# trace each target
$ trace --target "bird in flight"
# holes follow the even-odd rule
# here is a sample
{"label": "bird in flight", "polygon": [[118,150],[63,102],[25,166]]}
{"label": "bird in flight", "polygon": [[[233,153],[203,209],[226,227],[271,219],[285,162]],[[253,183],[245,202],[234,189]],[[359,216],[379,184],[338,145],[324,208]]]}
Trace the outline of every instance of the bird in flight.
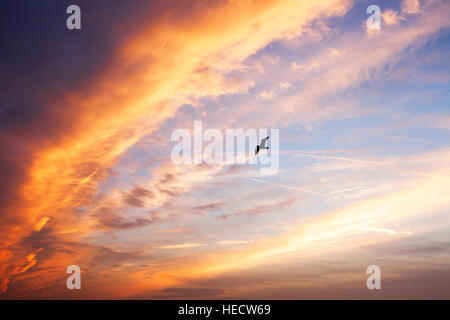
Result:
{"label": "bird in flight", "polygon": [[263,138],[260,143],[260,145],[257,145],[255,151],[255,157],[258,154],[261,149],[268,149],[270,148],[266,147],[266,143],[269,138],[269,136],[266,136],[268,137]]}

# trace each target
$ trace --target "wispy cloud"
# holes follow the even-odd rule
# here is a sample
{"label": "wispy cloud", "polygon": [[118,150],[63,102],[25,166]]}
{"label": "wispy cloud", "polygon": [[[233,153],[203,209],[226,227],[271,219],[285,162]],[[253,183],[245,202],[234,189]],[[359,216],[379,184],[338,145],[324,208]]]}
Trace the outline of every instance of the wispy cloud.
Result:
{"label": "wispy cloud", "polygon": [[161,246],[158,248],[163,249],[181,249],[192,248],[204,246],[206,244],[196,243],[182,243],[184,244],[171,245]]}
{"label": "wispy cloud", "polygon": [[[0,172],[4,181],[0,186],[0,236],[0,292],[8,298],[71,297],[62,285],[67,264],[79,263],[94,285],[79,295],[86,298],[155,297],[199,297],[249,293],[239,282],[252,283],[251,271],[257,272],[275,262],[278,279],[287,286],[296,260],[308,265],[315,261],[348,257],[348,263],[364,264],[350,254],[379,246],[378,253],[394,243],[405,250],[405,261],[419,261],[418,248],[402,246],[409,237],[432,233],[429,248],[448,225],[449,156],[446,75],[449,65],[445,62],[450,9],[448,2],[405,0],[391,8],[389,1],[382,9],[382,30],[369,35],[362,26],[365,15],[351,0],[305,1],[259,1],[154,3],[123,6],[114,3],[113,10],[89,10],[100,23],[90,25],[75,43],[68,44],[67,35],[44,30],[57,48],[32,47],[24,28],[11,29],[7,57],[1,62],[6,88],[0,95],[6,106],[1,111],[0,140],[5,143],[0,158]],[[199,118],[210,128],[281,128],[280,174],[266,179],[255,178],[253,165],[176,165],[170,161],[170,132],[178,127],[188,128]],[[305,268],[309,281],[298,282],[313,293],[319,282],[349,285],[319,273],[320,268]],[[426,266],[432,271],[448,261],[443,244],[434,246],[442,254]],[[211,286],[213,281],[234,273],[237,291],[230,285]],[[354,280],[354,264],[343,266],[345,280]],[[265,283],[266,292],[292,294],[290,290],[274,288]],[[104,1],[89,4],[95,9],[103,7]],[[211,287],[205,288],[198,283],[208,280]],[[39,89],[30,79],[41,79]],[[402,266],[387,259],[389,265]],[[397,273],[390,279],[402,279]],[[56,58],[53,52],[64,52]]]}
{"label": "wispy cloud", "polygon": [[255,240],[221,240],[223,241],[218,241],[217,244],[222,245],[237,245],[248,244],[254,241]]}
{"label": "wispy cloud", "polygon": [[318,195],[322,196],[322,194],[318,192],[307,190],[302,188],[294,187],[286,185],[275,183],[270,182],[260,179],[254,178],[250,178],[250,180],[261,183],[267,184],[273,186],[284,188],[286,189],[299,191],[316,195]]}

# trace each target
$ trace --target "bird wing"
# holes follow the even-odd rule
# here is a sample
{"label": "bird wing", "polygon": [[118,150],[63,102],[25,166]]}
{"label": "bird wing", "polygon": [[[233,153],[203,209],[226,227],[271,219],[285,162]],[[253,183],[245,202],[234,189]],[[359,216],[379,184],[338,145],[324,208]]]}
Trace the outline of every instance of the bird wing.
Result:
{"label": "bird wing", "polygon": [[261,140],[260,147],[262,149],[266,147],[266,143],[269,138],[270,137],[265,137],[267,138],[264,138]]}

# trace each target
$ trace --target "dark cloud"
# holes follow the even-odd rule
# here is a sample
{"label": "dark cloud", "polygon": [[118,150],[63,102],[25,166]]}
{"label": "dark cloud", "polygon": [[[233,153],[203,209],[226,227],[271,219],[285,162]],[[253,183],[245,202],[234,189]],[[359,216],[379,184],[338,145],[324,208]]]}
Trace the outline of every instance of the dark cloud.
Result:
{"label": "dark cloud", "polygon": [[133,189],[132,194],[137,197],[145,197],[150,198],[154,197],[154,194],[150,191],[144,188],[139,187],[135,187],[137,188]]}
{"label": "dark cloud", "polygon": [[215,203],[210,203],[202,205],[192,207],[191,210],[188,211],[193,212],[206,212],[218,210],[222,209],[227,206],[225,205],[227,204],[220,202],[213,202]]}
{"label": "dark cloud", "polygon": [[384,254],[388,255],[397,256],[422,256],[426,255],[430,256],[434,256],[442,254],[448,254],[450,257],[450,242],[434,242],[432,241],[428,243],[419,243],[415,242],[409,243],[395,243],[384,245],[382,249],[378,246],[371,248],[374,250],[382,250]]}
{"label": "dark cloud", "polygon": [[102,230],[129,229],[144,227],[153,223],[157,220],[156,215],[150,213],[148,217],[142,218],[137,218],[131,219],[120,215],[121,210],[113,207],[102,207],[93,215],[97,220],[97,227]]}
{"label": "dark cloud", "polygon": [[19,209],[18,188],[28,177],[28,168],[39,150],[50,146],[69,134],[76,125],[76,110],[62,103],[67,94],[75,92],[92,92],[96,90],[96,81],[104,72],[127,37],[137,31],[144,23],[148,23],[148,15],[156,12],[159,5],[155,1],[151,2],[134,0],[112,2],[104,0],[93,1],[81,0],[76,2],[82,9],[82,30],[70,31],[66,29],[66,8],[74,2],[65,0],[59,1],[46,0],[38,1],[23,1],[5,0],[0,2],[0,41],[2,45],[0,52],[0,144],[2,151],[0,155],[0,175],[2,179],[0,186],[0,214],[3,219],[13,219]]}
{"label": "dark cloud", "polygon": [[140,208],[144,206],[144,204],[143,200],[130,194],[128,194],[124,196],[124,202],[125,202],[133,207]]}
{"label": "dark cloud", "polygon": [[[220,299],[371,299],[448,299],[450,292],[449,280],[450,276],[450,270],[444,265],[436,265],[431,261],[421,260],[421,264],[413,265],[408,261],[401,261],[397,257],[383,258],[377,255],[373,256],[360,251],[356,251],[340,257],[319,257],[305,261],[297,260],[287,263],[279,262],[276,256],[266,262],[266,264],[255,268],[227,272],[214,277],[195,280],[185,284],[190,287],[223,288],[224,292]],[[381,290],[367,290],[366,281],[369,276],[366,272],[366,267],[371,264],[378,264],[381,269]]]}
{"label": "dark cloud", "polygon": [[91,265],[95,265],[100,264],[108,266],[117,264],[119,262],[129,261],[136,260],[140,258],[140,253],[136,252],[119,252],[103,246],[95,248],[95,252],[92,256],[90,263]]}
{"label": "dark cloud", "polygon": [[159,299],[179,299],[202,298],[206,297],[211,298],[217,298],[221,296],[225,291],[219,288],[166,288],[159,293],[154,296],[154,298]]}
{"label": "dark cloud", "polygon": [[175,188],[170,189],[166,187],[163,187],[159,186],[158,189],[161,193],[164,193],[170,196],[171,197],[176,197],[184,193],[183,192],[180,188],[173,187]]}
{"label": "dark cloud", "polygon": [[169,173],[168,173],[161,179],[160,179],[159,183],[164,184],[166,184],[176,181],[176,177],[173,175]]}
{"label": "dark cloud", "polygon": [[[8,264],[7,274],[3,274],[3,280],[7,280],[7,291],[0,295],[0,299],[16,299],[20,298],[35,299],[44,298],[59,299],[63,298],[70,299],[77,298],[78,295],[67,295],[67,290],[65,286],[65,281],[67,277],[66,270],[67,266],[71,264],[79,265],[85,276],[93,277],[92,270],[110,269],[115,265],[127,262],[148,261],[154,259],[150,255],[135,251],[117,251],[107,247],[72,241],[68,240],[64,235],[55,234],[54,230],[50,227],[24,238],[21,242],[9,247],[10,257]],[[30,262],[23,258],[33,252],[36,254],[36,264],[32,265],[25,274],[16,272]],[[91,294],[86,287],[86,281],[83,281],[85,291],[80,295]],[[47,267],[50,262],[52,267]]]}
{"label": "dark cloud", "polygon": [[123,195],[123,198],[124,202],[132,206],[133,207],[140,208],[144,206],[144,199],[147,198],[154,198],[154,193],[144,188],[138,187],[136,187],[130,192]]}
{"label": "dark cloud", "polygon": [[78,89],[88,89],[100,73],[104,70],[127,35],[135,31],[138,24],[133,22],[143,18],[142,14],[149,5],[133,1],[112,3],[108,1],[76,1],[82,11],[82,31],[69,31],[66,27],[66,8],[73,2],[44,0],[39,2],[11,1],[2,1],[1,8],[3,15],[0,22],[2,43],[5,49],[0,52],[1,84],[0,128],[4,131],[13,131],[30,134],[35,138],[61,133],[68,129],[62,120],[71,120],[65,116],[65,112],[70,112],[63,105],[59,106],[62,112],[55,112],[47,106],[52,102],[56,102],[66,93]]}

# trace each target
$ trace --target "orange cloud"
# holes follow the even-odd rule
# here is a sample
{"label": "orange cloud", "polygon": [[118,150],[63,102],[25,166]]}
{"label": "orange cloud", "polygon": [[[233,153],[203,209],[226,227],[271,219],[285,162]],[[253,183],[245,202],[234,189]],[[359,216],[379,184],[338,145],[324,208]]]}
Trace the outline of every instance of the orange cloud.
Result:
{"label": "orange cloud", "polygon": [[[76,214],[74,209],[92,204],[92,197],[96,192],[98,182],[107,176],[107,171],[124,151],[139,140],[142,135],[153,131],[162,120],[172,115],[182,103],[204,96],[214,96],[246,90],[252,86],[252,82],[243,82],[235,78],[227,78],[226,74],[233,69],[239,69],[243,60],[273,40],[294,36],[310,21],[320,16],[343,14],[348,7],[348,1],[331,0],[318,2],[278,1],[273,0],[257,1],[244,1],[239,1],[193,6],[188,2],[180,4],[175,10],[168,10],[162,15],[149,20],[136,34],[130,34],[119,51],[111,53],[111,58],[102,72],[87,85],[66,93],[62,99],[48,107],[58,120],[67,125],[57,139],[52,138],[38,146],[29,144],[33,159],[14,205],[4,209],[8,218],[6,227],[2,229],[3,244],[0,253],[2,261],[2,278],[11,279],[17,274],[11,271],[23,252],[11,249],[27,237],[45,230],[54,235],[63,235],[77,241],[81,236],[92,232],[89,216]],[[6,290],[7,281],[2,283],[2,292]]]}

